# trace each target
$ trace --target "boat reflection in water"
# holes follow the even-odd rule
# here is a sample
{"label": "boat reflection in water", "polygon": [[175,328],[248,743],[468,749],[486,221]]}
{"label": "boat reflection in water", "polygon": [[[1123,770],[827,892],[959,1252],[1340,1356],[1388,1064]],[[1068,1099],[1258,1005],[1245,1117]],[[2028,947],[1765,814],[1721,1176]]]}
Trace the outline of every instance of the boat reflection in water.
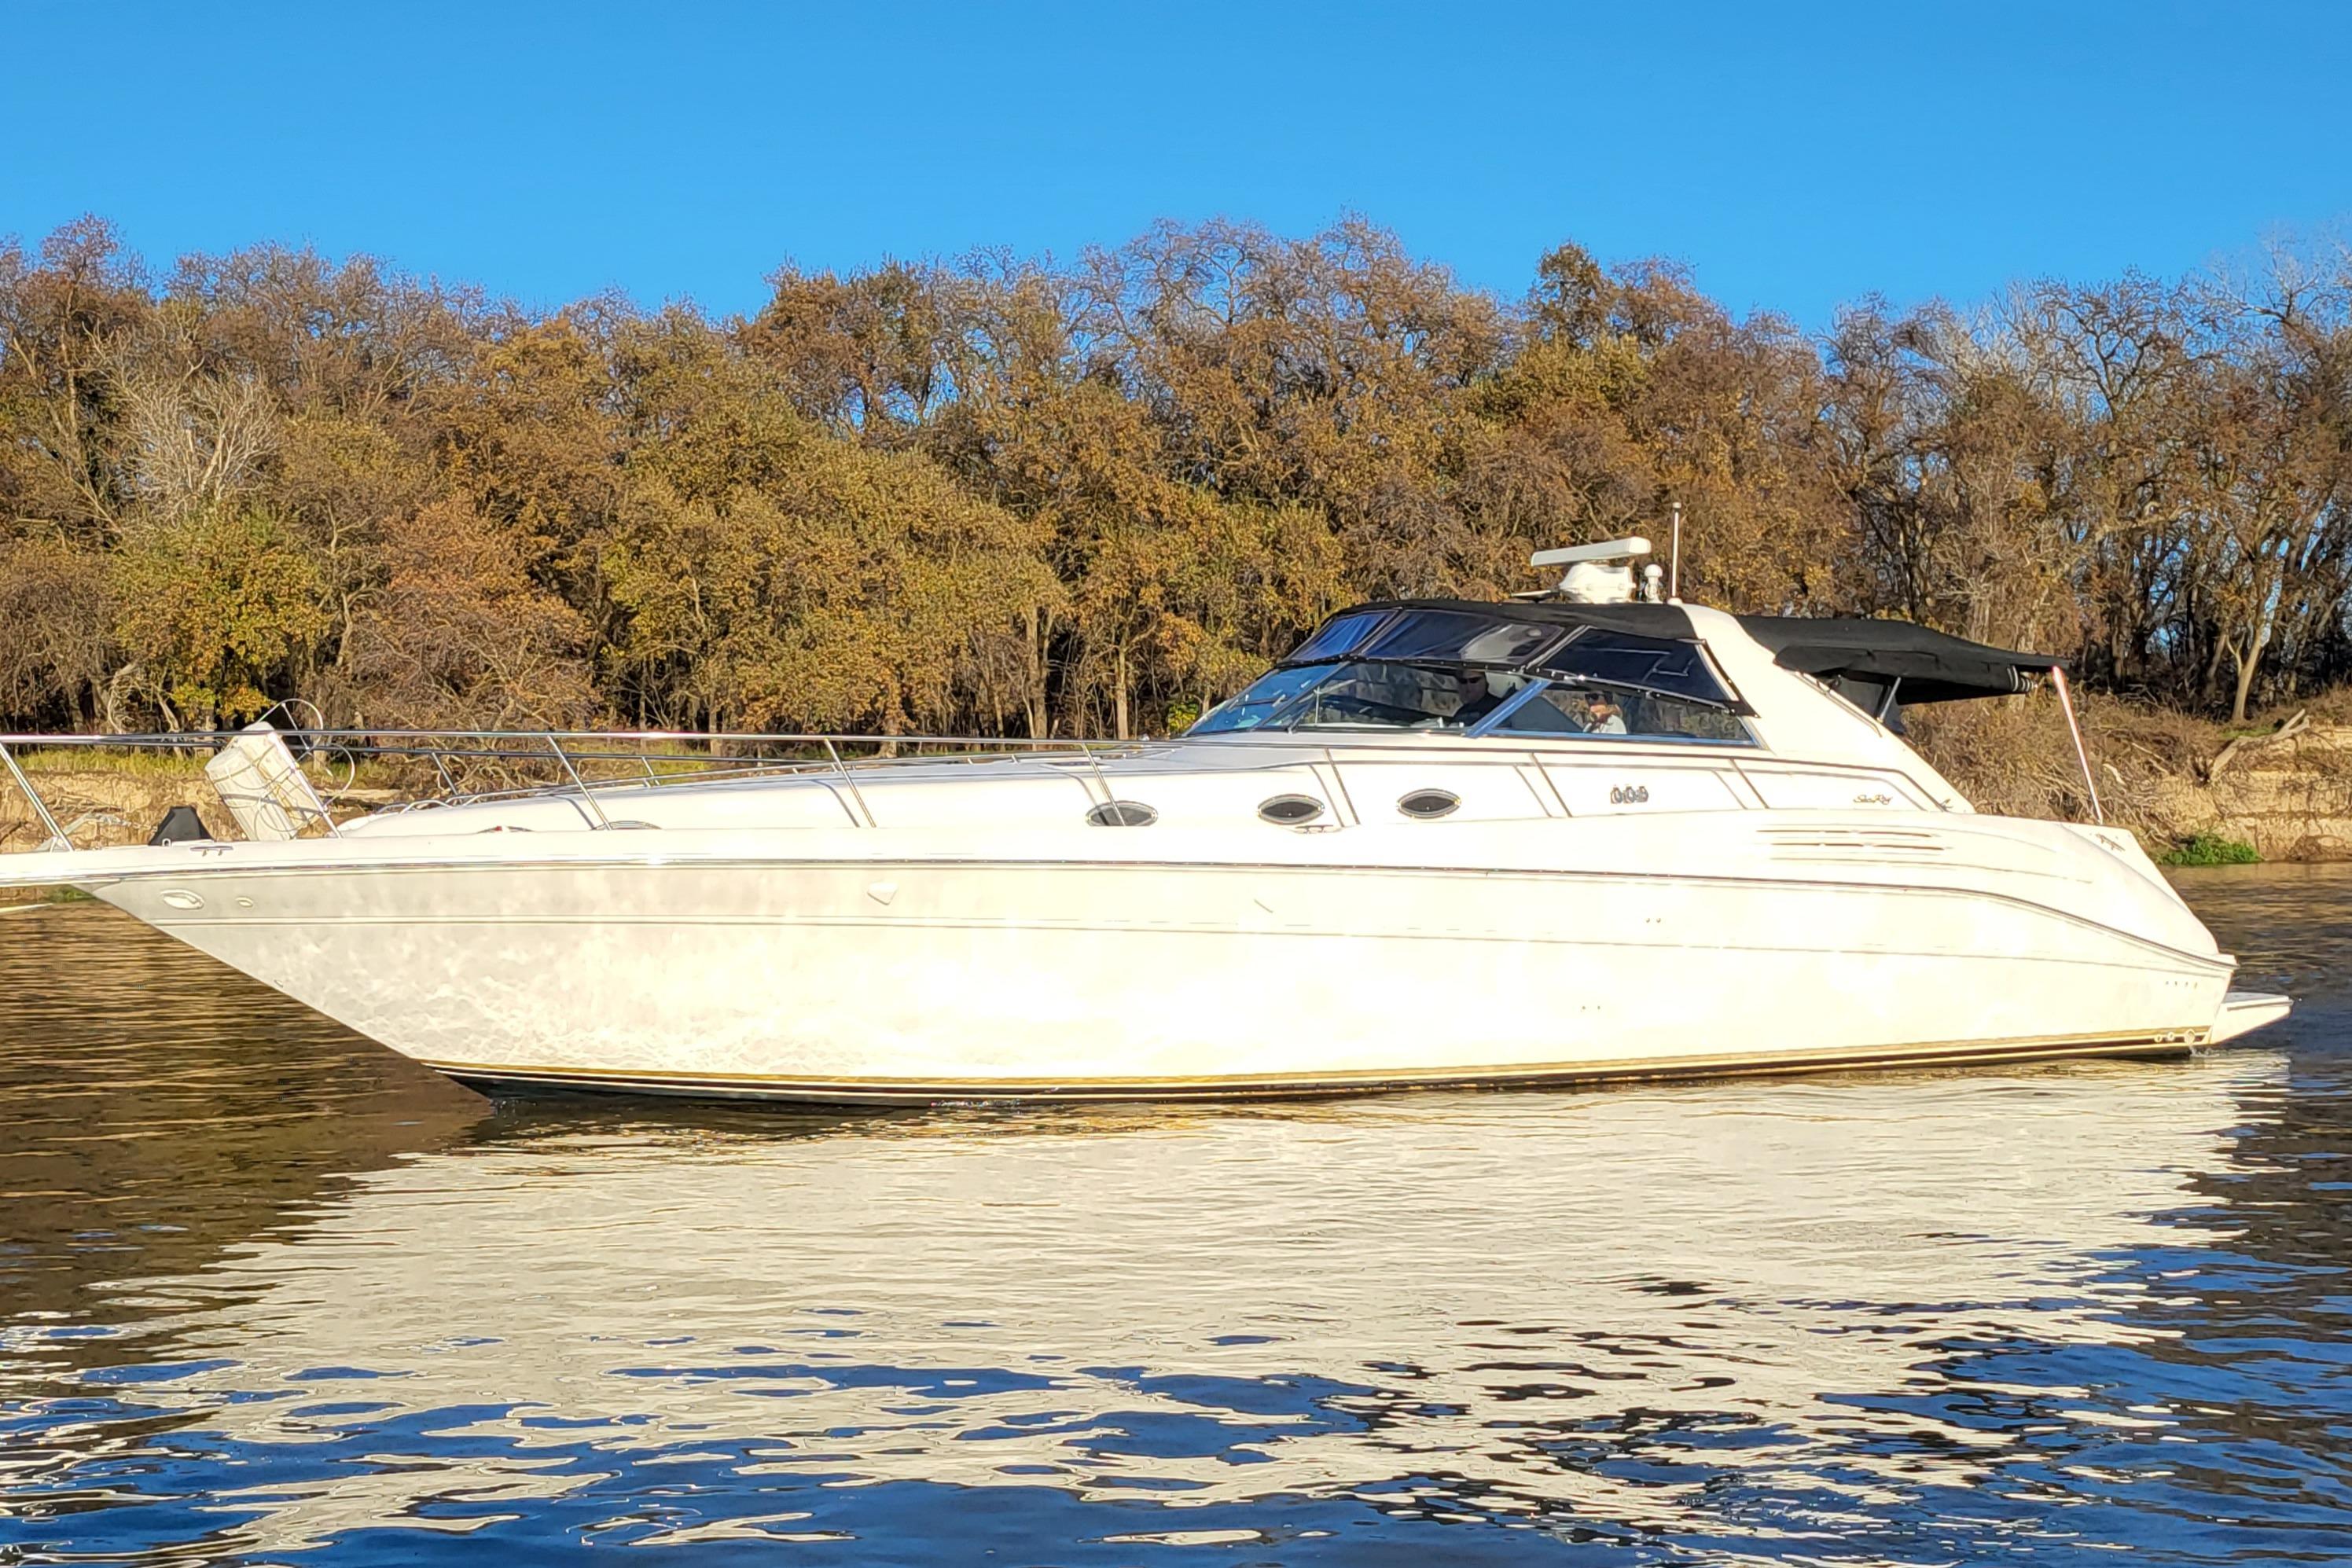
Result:
{"label": "boat reflection in water", "polygon": [[116,1289],[182,1307],[142,1328],[144,1364],[68,1368],[78,1352],[19,1320],[0,1393],[18,1412],[0,1490],[115,1509],[110,1525],[79,1514],[78,1540],[278,1557],[369,1529],[656,1543],[729,1538],[892,1539],[957,1556],[1065,1538],[1113,1558],[1151,1544],[1244,1541],[1342,1550],[1366,1530],[1461,1524],[1423,1542],[1455,1554],[1524,1550],[1528,1529],[1728,1560],[1844,1554],[1848,1537],[1966,1558],[2052,1537],[2097,1541],[2123,1505],[2165,1507],[2163,1470],[2137,1470],[2189,1418],[2130,1370],[2169,1354],[2186,1320],[2164,1259],[2226,1241],[2197,1184],[2224,1166],[2243,1099],[2276,1088],[2284,1059],[2248,1050],[2165,1066],[2099,1062],[2007,1071],[1172,1111],[932,1112],[843,1122],[721,1113],[509,1109],[454,1144],[362,1176],[304,1221],[232,1246],[195,1280],[142,1280]]}

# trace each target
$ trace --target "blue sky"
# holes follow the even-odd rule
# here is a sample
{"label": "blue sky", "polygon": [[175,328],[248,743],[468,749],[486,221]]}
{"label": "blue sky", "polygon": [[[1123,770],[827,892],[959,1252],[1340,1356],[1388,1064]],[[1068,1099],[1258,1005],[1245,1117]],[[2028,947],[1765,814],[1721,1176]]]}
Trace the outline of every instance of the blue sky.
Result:
{"label": "blue sky", "polygon": [[270,238],[355,252],[544,306],[615,287],[647,303],[684,297],[722,312],[755,308],[781,260],[835,268],[996,246],[1063,255],[1129,237],[1157,218],[1243,217],[1297,234],[1360,211],[1474,285],[1517,295],[1544,249],[1570,237],[1608,259],[1672,255],[1735,309],[1775,308],[1814,329],[1862,294],[1974,301],[2017,277],[2177,271],[2352,224],[2352,4],[1790,5],[1248,4],[671,5],[98,5],[89,0],[0,0],[12,150],[0,162],[0,231],[33,239],[86,210],[110,217],[153,260]]}

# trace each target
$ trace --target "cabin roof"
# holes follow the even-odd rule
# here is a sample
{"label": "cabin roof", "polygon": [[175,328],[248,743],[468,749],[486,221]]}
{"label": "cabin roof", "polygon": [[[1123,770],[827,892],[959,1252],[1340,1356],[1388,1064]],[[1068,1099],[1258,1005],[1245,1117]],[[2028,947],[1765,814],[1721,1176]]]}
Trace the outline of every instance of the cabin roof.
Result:
{"label": "cabin roof", "polygon": [[1419,609],[1451,612],[1527,624],[1593,627],[1652,638],[1691,640],[1698,636],[1682,606],[1640,602],[1591,604],[1559,601],[1487,601],[1430,598],[1369,601],[1337,612],[1332,618],[1366,612]]}

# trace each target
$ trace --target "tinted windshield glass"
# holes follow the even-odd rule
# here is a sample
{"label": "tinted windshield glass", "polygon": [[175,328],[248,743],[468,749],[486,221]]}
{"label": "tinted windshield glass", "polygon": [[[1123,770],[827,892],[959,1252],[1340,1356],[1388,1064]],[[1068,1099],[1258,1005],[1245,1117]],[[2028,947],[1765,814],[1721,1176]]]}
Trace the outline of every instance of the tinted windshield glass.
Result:
{"label": "tinted windshield glass", "polygon": [[1484,663],[1511,665],[1522,664],[1560,636],[1559,628],[1448,611],[1421,610],[1403,612],[1358,653],[1360,658],[1453,663]]}
{"label": "tinted windshield glass", "polygon": [[1258,727],[1271,719],[1283,705],[1328,674],[1334,666],[1328,664],[1285,666],[1265,675],[1241,694],[1212,709],[1192,727],[1188,733],[1196,735],[1243,731]]}
{"label": "tinted windshield glass", "polygon": [[1592,685],[1552,685],[1505,716],[1490,733],[1647,737],[1751,744],[1754,739],[1738,718],[1725,710],[1664,695]]}
{"label": "tinted windshield glass", "polygon": [[1284,662],[1289,664],[1317,663],[1335,659],[1354,651],[1360,642],[1391,613],[1384,609],[1344,613],[1329,621]]}
{"label": "tinted windshield glass", "polygon": [[1383,663],[1356,663],[1286,667],[1264,677],[1244,693],[1204,716],[1189,734],[1215,734],[1270,727],[1281,729],[1348,728],[1468,728],[1488,716],[1529,682],[1528,677],[1475,669],[1444,669]]}
{"label": "tinted windshield glass", "polygon": [[1277,722],[1285,728],[1339,728],[1396,727],[1462,729],[1478,723],[1528,681],[1526,677],[1472,669],[1443,669],[1383,663],[1359,663],[1341,664],[1283,711]]}
{"label": "tinted windshield glass", "polygon": [[1711,704],[1730,705],[1732,697],[1694,643],[1645,637],[1587,626],[1576,629],[1568,642],[1539,659],[1538,667],[1544,672],[1678,695]]}

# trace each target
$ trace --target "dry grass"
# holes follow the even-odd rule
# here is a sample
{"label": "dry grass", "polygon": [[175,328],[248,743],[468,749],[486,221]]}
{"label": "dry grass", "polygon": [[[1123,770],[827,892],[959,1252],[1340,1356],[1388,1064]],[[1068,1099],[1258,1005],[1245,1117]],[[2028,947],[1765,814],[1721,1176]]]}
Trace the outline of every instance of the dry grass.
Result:
{"label": "dry grass", "polygon": [[[2088,820],[2088,801],[2082,773],[2060,706],[2048,697],[2039,695],[1912,709],[1906,714],[1914,746],[1981,810],[1998,814],[2062,820]],[[2168,841],[2174,834],[2161,805],[2160,783],[2171,779],[2199,779],[2227,738],[2221,726],[2175,712],[2147,709],[2100,696],[2082,705],[2083,737],[2096,773],[2101,803],[2107,817],[2154,840]]]}
{"label": "dry grass", "polygon": [[104,773],[139,779],[200,778],[210,754],[161,749],[136,749],[110,747],[59,747],[24,751],[15,754],[29,773]]}
{"label": "dry grass", "polygon": [[[15,753],[17,760],[37,781],[44,775],[105,777],[141,781],[189,781],[203,785],[204,770],[214,753],[182,749],[104,747],[51,747]],[[347,786],[365,789],[400,786],[407,782],[409,765],[402,759],[358,758],[356,774],[350,760],[322,754],[310,759],[303,769],[322,791]],[[418,761],[414,768],[429,778],[430,767]]]}
{"label": "dry grass", "polygon": [[18,888],[0,895],[0,915],[23,913],[65,904],[91,902],[91,895],[71,887]]}

